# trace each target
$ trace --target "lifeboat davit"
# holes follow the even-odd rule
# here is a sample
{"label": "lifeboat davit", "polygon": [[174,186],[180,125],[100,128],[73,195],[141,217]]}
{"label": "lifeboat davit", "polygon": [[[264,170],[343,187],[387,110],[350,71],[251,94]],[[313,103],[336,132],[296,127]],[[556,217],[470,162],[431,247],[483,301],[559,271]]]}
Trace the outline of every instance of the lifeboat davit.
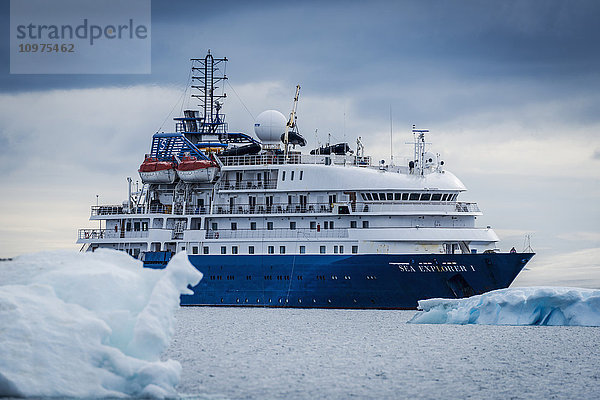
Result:
{"label": "lifeboat davit", "polygon": [[141,179],[143,183],[172,183],[175,181],[176,173],[173,163],[168,161],[160,161],[156,158],[152,157],[147,157],[141,165],[138,171]]}
{"label": "lifeboat davit", "polygon": [[180,179],[185,182],[212,182],[217,174],[218,168],[214,162],[207,160],[200,160],[193,156],[184,156],[177,167],[177,173]]}

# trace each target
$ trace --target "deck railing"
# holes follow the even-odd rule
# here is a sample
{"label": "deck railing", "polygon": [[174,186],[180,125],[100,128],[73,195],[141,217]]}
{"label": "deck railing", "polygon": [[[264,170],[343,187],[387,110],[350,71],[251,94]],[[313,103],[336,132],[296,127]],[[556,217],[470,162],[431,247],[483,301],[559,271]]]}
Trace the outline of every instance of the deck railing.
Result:
{"label": "deck railing", "polygon": [[[465,213],[480,212],[477,203],[461,202],[413,202],[389,201],[382,202],[335,203],[335,205],[327,203],[307,203],[306,205],[281,203],[271,205],[259,204],[216,204],[213,209],[214,214],[289,214],[334,213],[338,214],[357,213],[412,211],[418,212],[438,209],[442,211]],[[172,214],[172,206],[159,204],[148,207],[133,207],[129,213],[121,206],[116,205],[98,206],[92,206],[91,216],[113,215],[166,214]],[[200,207],[187,205],[185,209],[179,208],[174,211],[176,215],[205,215],[210,213],[210,207],[206,206]]]}
{"label": "deck railing", "polygon": [[148,237],[148,231],[125,231],[110,229],[79,229],[78,234],[78,239],[113,239],[124,238],[128,239],[133,238],[144,238]]}
{"label": "deck railing", "polygon": [[225,190],[240,190],[263,189],[275,189],[277,186],[277,180],[244,180],[240,181],[225,181],[221,183],[220,189]]}
{"label": "deck railing", "polygon": [[279,154],[265,154],[255,155],[233,156],[224,156],[219,158],[225,166],[270,165],[295,164],[323,164],[367,166],[371,166],[371,157],[361,157],[350,155],[303,155],[299,153],[290,153],[286,159],[285,155]]}

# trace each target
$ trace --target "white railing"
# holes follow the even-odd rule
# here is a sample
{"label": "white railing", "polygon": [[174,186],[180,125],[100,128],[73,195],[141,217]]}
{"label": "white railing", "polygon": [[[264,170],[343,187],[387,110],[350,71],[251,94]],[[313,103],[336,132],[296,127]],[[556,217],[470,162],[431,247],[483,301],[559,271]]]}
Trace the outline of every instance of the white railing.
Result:
{"label": "white railing", "polygon": [[426,211],[438,211],[461,212],[481,212],[477,204],[478,203],[458,202],[449,202],[431,201],[427,202],[415,201],[389,201],[385,202],[367,202],[359,203],[354,207],[354,211],[359,213],[384,212],[411,211],[419,212]]}
{"label": "white railing", "polygon": [[222,181],[220,188],[222,190],[240,190],[263,189],[275,189],[277,186],[277,180],[243,180],[241,181]]}
{"label": "white railing", "polygon": [[[477,203],[461,202],[443,202],[395,201],[381,202],[338,203],[334,205],[327,203],[309,203],[305,205],[281,203],[269,206],[262,204],[257,205],[243,204],[236,204],[232,206],[228,204],[216,204],[213,209],[214,214],[256,214],[329,213],[336,212],[340,214],[345,214],[345,212],[336,211],[336,207],[346,207],[351,213],[358,213],[420,211],[428,211],[435,210],[453,212],[480,212]],[[122,206],[109,205],[107,206],[92,206],[91,216],[113,215],[146,214],[146,207],[133,208],[128,214]],[[181,215],[208,215],[211,209],[207,206],[199,207],[187,205],[185,210],[180,209],[174,214]],[[172,214],[172,205],[156,205],[149,208],[149,214]]]}
{"label": "white railing", "polygon": [[268,154],[219,157],[225,166],[271,165],[296,164],[323,164],[370,166],[371,164],[371,157],[361,157],[350,155],[304,155],[297,153],[290,153],[286,160],[285,155],[277,154]]}
{"label": "white railing", "polygon": [[111,229],[79,229],[78,234],[78,239],[117,239],[122,238],[126,239],[133,238],[144,238],[148,237],[148,231],[123,231]]}

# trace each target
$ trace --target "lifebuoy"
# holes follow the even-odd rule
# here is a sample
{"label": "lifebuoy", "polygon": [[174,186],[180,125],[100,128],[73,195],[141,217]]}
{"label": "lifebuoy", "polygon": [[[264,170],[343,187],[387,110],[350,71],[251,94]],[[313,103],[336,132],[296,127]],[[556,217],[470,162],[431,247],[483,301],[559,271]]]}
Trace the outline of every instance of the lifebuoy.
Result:
{"label": "lifebuoy", "polygon": [[89,234],[90,236],[89,232],[85,232],[85,238],[88,239],[89,239]]}
{"label": "lifebuoy", "polygon": [[115,231],[116,234],[118,231],[118,227],[116,224],[114,229]]}

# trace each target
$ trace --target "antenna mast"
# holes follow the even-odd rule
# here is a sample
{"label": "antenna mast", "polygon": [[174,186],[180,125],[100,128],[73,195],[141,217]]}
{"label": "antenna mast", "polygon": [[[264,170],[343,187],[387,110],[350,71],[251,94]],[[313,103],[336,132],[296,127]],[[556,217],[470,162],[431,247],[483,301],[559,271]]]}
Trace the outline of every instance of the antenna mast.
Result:
{"label": "antenna mast", "polygon": [[415,150],[414,158],[416,165],[416,169],[419,175],[424,175],[424,159],[426,143],[425,142],[425,133],[429,133],[429,130],[416,129],[416,125],[413,124],[413,128],[412,131],[415,136],[415,144],[414,142]]}
{"label": "antenna mast", "polygon": [[390,104],[390,165],[393,165],[393,131],[392,112],[392,108]]}
{"label": "antenna mast", "polygon": [[198,85],[191,85],[192,88],[196,89],[201,93],[192,95],[192,97],[199,99],[203,112],[200,129],[201,133],[225,133],[225,130],[219,128],[224,127],[224,119],[219,113],[222,103],[218,100],[226,98],[226,93],[218,94],[217,91],[219,82],[227,80],[227,76],[224,73],[222,76],[214,74],[219,70],[218,66],[222,63],[225,65],[227,58],[214,58],[211,54],[209,49],[208,53],[204,59],[191,59],[192,63],[192,80],[198,81]]}

